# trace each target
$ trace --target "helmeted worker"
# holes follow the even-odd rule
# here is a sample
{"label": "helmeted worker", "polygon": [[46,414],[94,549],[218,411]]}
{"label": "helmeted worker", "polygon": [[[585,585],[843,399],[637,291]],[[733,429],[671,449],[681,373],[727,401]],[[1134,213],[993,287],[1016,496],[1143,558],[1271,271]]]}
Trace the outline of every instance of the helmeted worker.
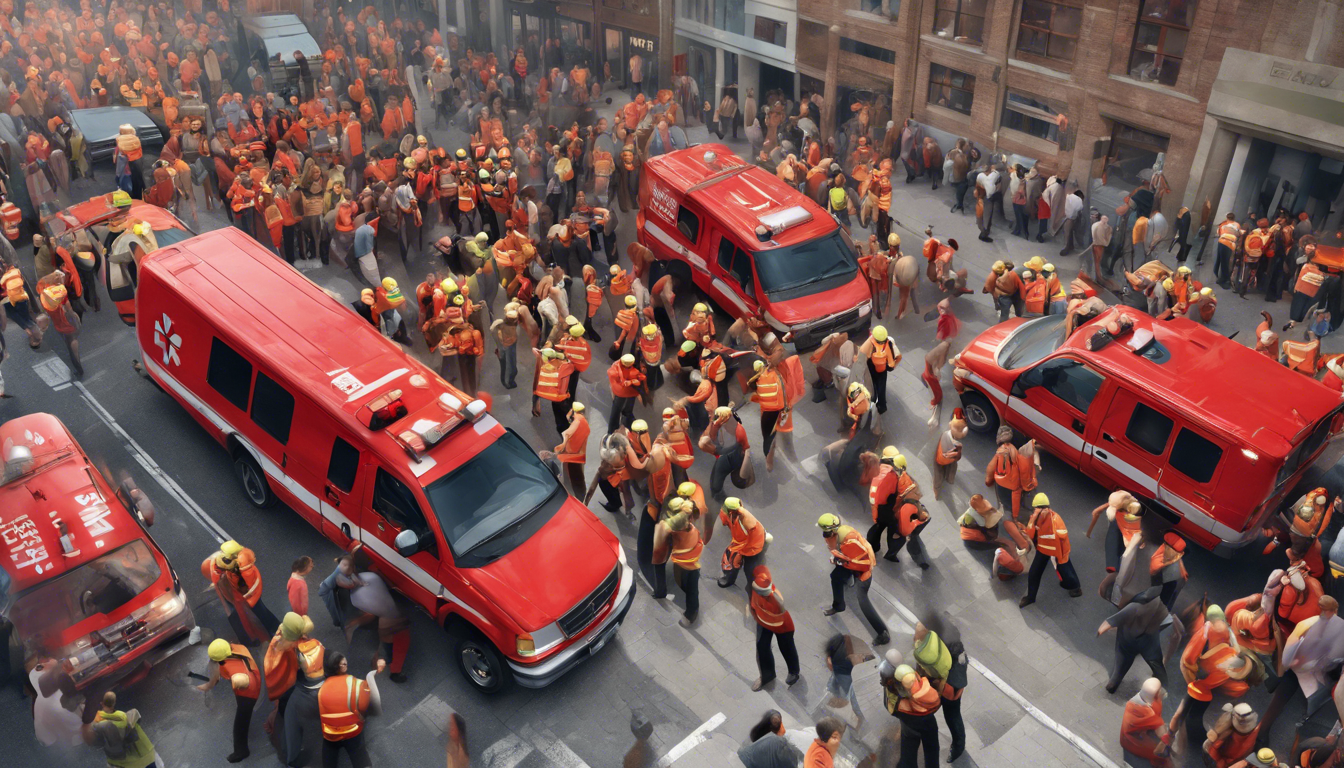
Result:
{"label": "helmeted worker", "polygon": [[844,589],[852,580],[856,580],[858,599],[861,612],[872,627],[875,636],[873,645],[884,645],[890,641],[887,626],[872,605],[869,595],[875,558],[872,548],[857,530],[841,523],[840,517],[832,513],[824,513],[818,520],[817,525],[821,530],[830,554],[830,560],[834,567],[830,576],[833,600],[832,605],[823,611],[824,615],[829,616],[846,610]]}
{"label": "helmeted worker", "polygon": [[214,586],[226,610],[230,624],[242,642],[260,642],[275,630],[280,623],[262,600],[262,576],[255,563],[255,553],[233,540],[221,544],[219,549],[200,564],[202,573]]}
{"label": "helmeted worker", "polygon": [[694,444],[690,433],[687,412],[673,407],[667,407],[662,411],[663,425],[663,434],[672,450],[673,476],[676,483],[684,482],[687,478],[687,472],[694,462]]}
{"label": "helmeted worker", "polygon": [[994,487],[999,508],[1004,511],[1011,511],[1013,521],[1017,520],[1019,511],[1017,501],[1020,497],[1019,457],[1017,449],[1013,444],[1013,429],[1005,425],[999,428],[996,438],[997,447],[995,454],[986,470],[985,487]]}
{"label": "helmeted worker", "polygon": [[882,449],[878,470],[869,487],[869,503],[873,521],[866,538],[875,555],[881,548],[882,532],[887,531],[889,552],[886,559],[896,561],[895,553],[899,527],[897,513],[908,499],[918,498],[918,488],[907,472],[907,459],[893,446],[887,446]]}
{"label": "helmeted worker", "polygon": [[928,679],[933,688],[940,695],[944,719],[952,738],[947,762],[952,763],[964,752],[966,732],[961,712],[962,697],[968,682],[968,672],[969,662],[956,627],[948,627],[946,637],[916,621],[913,652],[917,671]]}
{"label": "helmeted worker", "polygon": [[236,707],[233,729],[233,752],[225,758],[231,763],[237,763],[249,756],[248,733],[253,712],[261,691],[261,673],[250,652],[245,646],[231,643],[222,638],[217,638],[208,645],[208,656],[211,662],[209,680],[195,687],[201,691],[210,691],[220,680],[227,679],[234,694]]}
{"label": "helmeted worker", "polygon": [[860,347],[858,351],[865,358],[872,382],[873,401],[879,414],[886,412],[886,382],[888,373],[900,363],[901,355],[899,350],[889,337],[887,329],[882,324],[874,327],[869,337]]}
{"label": "helmeted worker", "polygon": [[[1287,768],[1286,764],[1279,761],[1273,750],[1269,748],[1261,748],[1234,764],[1229,768]],[[1333,752],[1330,750],[1321,748],[1325,746],[1317,739],[1307,739],[1301,745],[1305,747],[1314,742],[1309,750],[1304,750],[1302,765],[1321,766],[1328,766],[1329,762],[1321,762],[1309,761],[1308,753],[1319,756],[1323,759]]]}
{"label": "helmeted worker", "polygon": [[707,442],[715,458],[711,473],[710,487],[713,498],[720,500],[724,499],[724,481],[730,478],[736,487],[746,487],[747,483],[743,475],[743,468],[749,461],[749,442],[746,431],[740,420],[729,405],[720,405],[714,412],[714,417],[701,440]]}
{"label": "helmeted worker", "polygon": [[699,596],[698,587],[701,555],[704,545],[693,511],[693,503],[677,495],[668,500],[668,510],[672,513],[659,522],[654,532],[654,565],[661,569],[660,557],[670,561],[673,567],[673,580],[686,596],[686,609],[679,623],[688,628],[697,621],[699,608]]}
{"label": "helmeted worker", "polygon": [[322,643],[311,636],[315,626],[309,617],[291,613],[286,615],[290,636],[301,620],[301,633],[293,648],[298,658],[298,672],[283,718],[284,733],[283,738],[286,765],[294,768],[304,763],[303,749],[305,728],[311,728],[318,718],[318,693],[325,679],[324,665],[326,650]]}
{"label": "helmeted worker", "polygon": [[637,341],[639,320],[638,307],[638,301],[632,293],[624,296],[624,307],[615,312],[615,318],[614,322],[619,331],[617,337],[613,342],[613,348],[618,352],[626,351],[626,343],[629,342],[629,349],[633,352]]}
{"label": "helmeted worker", "polygon": [[1249,703],[1243,702],[1235,704],[1229,703],[1223,704],[1223,712],[1208,733],[1209,738],[1204,741],[1203,750],[1214,763],[1215,768],[1229,768],[1235,763],[1255,752],[1255,743],[1260,730],[1259,719]]}
{"label": "helmeted worker", "polygon": [[1228,213],[1225,220],[1217,227],[1217,248],[1214,266],[1214,279],[1220,287],[1226,289],[1230,288],[1233,269],[1232,259],[1238,246],[1242,231],[1234,213]]}
{"label": "helmeted worker", "polygon": [[1026,528],[1026,534],[1037,550],[1030,567],[1027,595],[1021,599],[1019,605],[1025,607],[1035,602],[1041,578],[1052,559],[1060,577],[1060,586],[1068,590],[1070,597],[1079,597],[1082,593],[1078,576],[1070,560],[1070,545],[1067,528],[1061,516],[1050,507],[1048,497],[1043,493],[1037,493],[1032,500],[1033,511]]}
{"label": "helmeted worker", "polygon": [[1162,716],[1162,685],[1158,679],[1150,678],[1143,683],[1138,692],[1126,703],[1122,718],[1120,737],[1120,745],[1127,752],[1148,761],[1155,768],[1168,768],[1172,765],[1169,758],[1172,736]]}
{"label": "helmeted worker", "polygon": [[[941,494],[945,485],[950,491],[955,487],[955,479],[958,465],[962,457],[963,446],[961,441],[965,438],[968,429],[963,410],[957,407],[953,412],[948,429],[941,434],[934,450],[935,462],[933,477],[933,495],[935,500],[941,500]],[[954,502],[949,499],[949,508],[953,507]]]}
{"label": "helmeted worker", "polygon": [[1246,680],[1254,671],[1256,666],[1243,652],[1237,644],[1221,606],[1211,605],[1205,610],[1204,623],[1193,631],[1181,655],[1180,664],[1182,673],[1187,683],[1186,694],[1172,719],[1170,728],[1178,730],[1183,721],[1189,744],[1202,744],[1206,731],[1202,720],[1216,692],[1234,699],[1242,697],[1250,688]]}
{"label": "helmeted worker", "polygon": [[695,346],[691,352],[682,352],[682,367],[689,367],[697,364],[705,348],[709,347],[715,340],[716,335],[713,317],[705,303],[697,303],[693,306],[688,323],[682,332],[684,340],[694,342]]}
{"label": "helmeted worker", "polygon": [[797,682],[800,676],[800,663],[794,639],[795,625],[778,589],[773,583],[769,569],[764,564],[755,567],[747,610],[757,622],[756,639],[756,657],[760,676],[752,683],[752,691],[758,691],[775,678],[775,665],[771,642],[776,642],[784,659],[788,673],[785,682],[790,686]]}
{"label": "helmeted worker", "polygon": [[642,328],[640,336],[637,342],[640,363],[644,370],[647,380],[647,386],[650,394],[657,390],[663,382],[662,364],[663,346],[663,337],[661,331],[655,323],[648,323]]}
{"label": "helmeted worker", "polygon": [[548,347],[543,349],[533,349],[537,359],[533,397],[533,416],[540,416],[540,401],[545,400],[550,402],[555,425],[558,433],[563,434],[569,425],[568,416],[572,397],[568,379],[574,376],[575,367],[561,351]]}
{"label": "helmeted worker", "polygon": [[[677,400],[672,404],[677,408],[684,408],[691,427],[697,434],[704,432],[709,422],[709,416],[718,408],[718,391],[713,381],[701,375],[697,383],[693,374],[692,379],[696,388],[692,394]],[[695,342],[688,340],[682,342],[681,351],[684,356],[696,351]]]}
{"label": "helmeted worker", "polygon": [[568,334],[562,338],[555,346],[563,352],[566,358],[574,367],[575,373],[570,376],[568,390],[571,398],[575,397],[580,375],[587,370],[592,361],[592,352],[588,342],[585,338],[585,327],[581,324],[575,323],[569,327]]}
{"label": "helmeted worker", "polygon": [[[627,449],[627,464],[631,469],[645,471],[648,476],[649,501],[645,506],[645,514],[641,515],[637,539],[637,560],[640,570],[651,588],[654,599],[663,599],[666,595],[666,570],[663,566],[667,559],[665,553],[661,560],[655,557],[656,527],[665,510],[670,510],[671,472],[671,451],[665,441],[651,444],[645,449],[636,449],[634,445]],[[642,418],[632,424],[630,437],[648,440],[648,425]]]}
{"label": "helmeted worker", "polygon": [[582,278],[584,285],[584,293],[586,304],[586,314],[584,324],[586,328],[586,338],[597,343],[602,342],[595,329],[595,317],[603,302],[603,290],[597,283],[597,273],[595,268],[590,265],[584,265],[582,269]]}
{"label": "helmeted worker", "polygon": [[722,556],[721,563],[723,574],[717,581],[718,587],[727,588],[735,584],[739,571],[745,567],[748,573],[754,573],[756,567],[762,563],[766,540],[766,530],[756,517],[745,508],[738,497],[728,497],[723,501],[719,514],[719,522],[730,529],[731,539]]}
{"label": "helmeted worker", "polygon": [[756,360],[753,365],[755,374],[747,384],[756,390],[750,396],[750,401],[759,403],[761,408],[761,429],[767,470],[773,470],[773,446],[780,417],[787,405],[783,380],[774,367],[763,360]]}
{"label": "helmeted worker", "polygon": [[342,654],[333,651],[325,662],[326,679],[317,696],[323,739],[322,755],[323,765],[332,768],[337,765],[339,752],[343,750],[349,755],[355,768],[367,768],[371,765],[364,739],[364,727],[367,716],[381,714],[381,702],[375,676],[385,670],[386,662],[379,658],[375,668],[361,681],[348,673],[348,662]]}
{"label": "helmeted worker", "polygon": [[572,494],[577,497],[582,497],[586,488],[584,469],[586,461],[586,448],[590,433],[590,428],[585,414],[585,406],[579,402],[572,402],[567,416],[569,423],[567,427],[561,434],[561,443],[555,447],[556,459],[564,466]]}
{"label": "helmeted worker", "polygon": [[896,667],[891,678],[884,680],[884,705],[888,712],[898,718],[901,724],[899,766],[916,766],[921,747],[923,748],[925,766],[936,765],[939,751],[936,714],[942,703],[941,696],[928,679],[909,665],[903,664]]}
{"label": "helmeted worker", "polygon": [[608,420],[608,433],[614,432],[619,426],[630,426],[634,420],[633,411],[635,401],[644,387],[646,379],[645,375],[635,364],[637,359],[631,354],[624,354],[608,368],[608,376],[612,392],[612,405]]}

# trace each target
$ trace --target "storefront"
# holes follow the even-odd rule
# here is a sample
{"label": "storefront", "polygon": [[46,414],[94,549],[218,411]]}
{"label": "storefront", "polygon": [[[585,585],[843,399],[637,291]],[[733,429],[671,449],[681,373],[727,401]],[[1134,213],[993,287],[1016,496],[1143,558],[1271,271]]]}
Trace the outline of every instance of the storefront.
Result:
{"label": "storefront", "polygon": [[660,83],[658,68],[658,42],[656,37],[606,23],[603,28],[603,45],[600,51],[600,71],[610,68],[610,83],[623,88],[631,88],[632,70],[638,64],[644,93],[653,93]]}
{"label": "storefront", "polygon": [[699,93],[705,98],[713,95],[714,91],[716,71],[716,54],[715,49],[698,41],[679,36],[677,40],[685,45],[685,53],[678,57],[681,67],[680,72],[690,76],[697,84]]}
{"label": "storefront", "polygon": [[[580,62],[600,67],[594,42],[591,6],[585,7],[567,3],[545,4],[512,0],[506,3],[508,14],[508,42],[512,50],[522,47],[529,63],[529,70],[540,71],[554,67],[567,69]],[[548,41],[556,41],[559,45],[547,45]]]}

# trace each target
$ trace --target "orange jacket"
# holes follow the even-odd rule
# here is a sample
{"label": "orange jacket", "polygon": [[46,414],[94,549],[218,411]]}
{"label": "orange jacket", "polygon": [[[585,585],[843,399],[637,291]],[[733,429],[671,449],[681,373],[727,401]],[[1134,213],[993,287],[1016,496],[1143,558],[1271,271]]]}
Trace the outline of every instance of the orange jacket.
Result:
{"label": "orange jacket", "polygon": [[1162,699],[1156,696],[1151,704],[1146,705],[1132,698],[1126,703],[1122,719],[1120,742],[1122,748],[1138,756],[1151,760],[1157,757],[1156,749],[1160,742],[1155,730],[1166,723],[1162,715]]}
{"label": "orange jacket", "polygon": [[539,358],[539,364],[537,370],[537,384],[533,394],[538,397],[554,402],[562,402],[570,398],[568,387],[568,381],[574,370],[574,366],[568,362],[545,361]]}
{"label": "orange jacket", "polygon": [[1027,537],[1034,543],[1041,554],[1055,558],[1060,564],[1069,562],[1070,552],[1070,543],[1067,529],[1063,520],[1055,511],[1047,507],[1033,513],[1027,525]]}
{"label": "orange jacket", "polygon": [[755,392],[751,395],[750,399],[760,404],[762,411],[781,411],[786,404],[783,388],[783,382],[777,372],[767,368],[762,370],[755,382]]}
{"label": "orange jacket", "polygon": [[608,374],[613,396],[618,397],[634,397],[638,395],[640,385],[644,380],[644,374],[634,366],[626,367],[618,360],[608,368]]}
{"label": "orange jacket", "polygon": [[[727,548],[729,552],[739,553],[744,556],[752,556],[758,554],[763,550],[765,543],[765,528],[751,513],[744,509],[740,509],[735,517],[730,518],[726,512],[720,511],[720,522],[729,528],[732,536],[732,540]],[[749,529],[745,526],[749,522],[755,525]]]}
{"label": "orange jacket", "polygon": [[836,530],[835,535],[825,538],[833,557],[837,558],[844,567],[858,573],[860,580],[867,580],[871,578],[873,566],[875,562],[875,554],[871,546],[859,532],[851,527],[842,525]]}
{"label": "orange jacket", "polygon": [[574,463],[583,464],[586,460],[586,447],[590,433],[590,428],[586,418],[581,414],[575,414],[574,418],[569,427],[562,436],[562,443],[556,448],[557,460],[563,463]]}
{"label": "orange jacket", "polygon": [[557,345],[565,354],[567,358],[579,373],[587,370],[592,361],[591,349],[586,339],[568,336]]}

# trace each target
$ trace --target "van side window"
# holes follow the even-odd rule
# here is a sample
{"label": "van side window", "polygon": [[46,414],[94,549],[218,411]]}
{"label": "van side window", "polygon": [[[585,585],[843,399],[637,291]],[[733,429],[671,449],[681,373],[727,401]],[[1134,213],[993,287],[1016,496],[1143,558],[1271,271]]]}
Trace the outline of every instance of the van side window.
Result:
{"label": "van side window", "polygon": [[213,338],[206,379],[209,386],[242,411],[247,411],[252,377],[252,365],[242,356],[219,338]]}
{"label": "van side window", "polygon": [[747,295],[755,298],[755,289],[750,256],[726,238],[721,238],[718,251],[718,264],[724,271],[733,276],[736,281]]}
{"label": "van side window", "polygon": [[1142,403],[1136,403],[1126,429],[1126,437],[1136,445],[1152,455],[1160,455],[1164,453],[1167,441],[1173,428],[1173,423],[1171,419]]}
{"label": "van side window", "polygon": [[252,420],[265,431],[283,445],[287,443],[290,432],[295,402],[293,395],[262,372],[258,372],[254,389],[251,413]]}
{"label": "van side window", "polygon": [[374,511],[397,527],[404,530],[409,529],[420,535],[428,533],[429,529],[421,508],[413,493],[400,481],[380,467],[377,471],[372,506]]}
{"label": "van side window", "polygon": [[698,217],[684,206],[679,206],[677,218],[677,227],[681,234],[692,244],[697,244],[700,225]]}
{"label": "van side window", "polygon": [[1183,427],[1178,434],[1173,446],[1169,462],[1171,467],[1196,482],[1206,483],[1211,481],[1223,454],[1223,448]]}
{"label": "van side window", "polygon": [[355,484],[359,461],[359,451],[340,437],[335,437],[332,449],[327,476],[329,482],[342,492],[349,493]]}
{"label": "van side window", "polygon": [[1020,384],[1023,390],[1038,386],[1043,388],[1081,413],[1086,414],[1090,405],[1104,382],[1104,378],[1078,361],[1070,358],[1054,358],[1021,375]]}

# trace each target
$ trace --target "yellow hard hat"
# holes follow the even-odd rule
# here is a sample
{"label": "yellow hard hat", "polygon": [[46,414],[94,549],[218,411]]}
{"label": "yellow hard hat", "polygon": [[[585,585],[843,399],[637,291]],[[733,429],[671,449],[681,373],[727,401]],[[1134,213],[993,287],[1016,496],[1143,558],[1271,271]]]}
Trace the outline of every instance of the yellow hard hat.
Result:
{"label": "yellow hard hat", "polygon": [[907,467],[907,461],[903,454],[898,454],[891,459],[892,464],[895,468],[904,469]]}
{"label": "yellow hard hat", "polygon": [[638,419],[633,421],[630,428],[632,432],[639,433],[648,432],[649,427],[646,421],[642,419]]}
{"label": "yellow hard hat", "polygon": [[658,331],[657,325],[651,323],[645,325],[642,330],[643,334],[647,337],[651,338],[655,336]]}
{"label": "yellow hard hat", "polygon": [[715,419],[722,418],[731,416],[732,410],[727,406],[720,406],[715,409]]}
{"label": "yellow hard hat", "polygon": [[413,158],[409,157],[406,157],[403,162],[404,168],[408,169],[412,169],[416,167],[416,164]]}
{"label": "yellow hard hat", "polygon": [[294,612],[287,612],[284,617],[279,628],[283,639],[290,641],[296,641],[303,636],[307,622],[305,617]]}
{"label": "yellow hard hat", "polygon": [[422,144],[427,144],[427,138],[423,135],[417,135],[417,143]]}
{"label": "yellow hard hat", "polygon": [[895,680],[902,681],[911,676],[915,676],[916,674],[915,670],[910,666],[906,664],[902,664],[895,667],[893,674]]}
{"label": "yellow hard hat", "polygon": [[1033,508],[1047,507],[1051,504],[1046,494],[1042,493],[1038,493],[1033,497],[1032,504]]}
{"label": "yellow hard hat", "polygon": [[440,284],[440,288],[446,293],[452,293],[458,291],[458,286],[453,278],[445,278]]}
{"label": "yellow hard hat", "polygon": [[999,260],[994,262],[992,266],[992,271],[997,274],[1003,274],[1006,270],[1007,267],[1003,261]]}
{"label": "yellow hard hat", "polygon": [[841,524],[840,518],[835,513],[824,513],[818,519],[817,526],[823,530],[828,532],[838,528]]}
{"label": "yellow hard hat", "polygon": [[665,407],[661,413],[662,417],[666,419],[675,417],[676,413],[674,409],[670,407]]}
{"label": "yellow hard hat", "polygon": [[677,489],[678,496],[689,497],[693,496],[696,490],[696,486],[693,482],[687,481],[680,484]]}
{"label": "yellow hard hat", "polygon": [[242,545],[234,540],[230,540],[223,542],[220,546],[219,552],[229,558],[236,557],[243,549]]}
{"label": "yellow hard hat", "polygon": [[570,335],[575,338],[579,338],[583,336],[585,332],[584,327],[580,324],[575,324],[570,327],[569,332]]}
{"label": "yellow hard hat", "polygon": [[585,406],[580,402],[574,401],[571,406],[571,410],[576,413],[581,413],[585,411]]}
{"label": "yellow hard hat", "polygon": [[854,400],[861,394],[867,396],[868,392],[867,388],[860,382],[852,382],[849,386],[847,392],[847,396],[849,400]]}
{"label": "yellow hard hat", "polygon": [[1051,273],[1055,271],[1056,267],[1051,263],[1046,263],[1042,268],[1041,272]]}
{"label": "yellow hard hat", "polygon": [[901,239],[899,235],[893,232],[889,234],[887,241],[889,247],[894,248],[899,247],[901,243]]}
{"label": "yellow hard hat", "polygon": [[626,295],[624,302],[627,308],[635,308],[637,305],[637,299],[632,295]]}
{"label": "yellow hard hat", "polygon": [[1167,278],[1162,281],[1162,285],[1163,289],[1170,292],[1174,290],[1174,283],[1171,278]]}
{"label": "yellow hard hat", "polygon": [[1177,274],[1183,276],[1191,274],[1192,270],[1188,267],[1183,265],[1177,268]]}
{"label": "yellow hard hat", "polygon": [[724,509],[731,511],[735,511],[741,509],[741,500],[737,497],[728,497],[724,500],[723,505]]}
{"label": "yellow hard hat", "polygon": [[692,351],[696,348],[696,342],[689,340],[684,340],[680,348],[682,353],[688,353]]}
{"label": "yellow hard hat", "polygon": [[687,502],[686,500],[680,497],[673,497],[667,502],[668,510],[671,512],[675,513],[681,510]]}
{"label": "yellow hard hat", "polygon": [[894,446],[887,446],[882,449],[881,458],[885,460],[888,459],[892,459],[899,455],[900,455],[898,449]]}
{"label": "yellow hard hat", "polygon": [[693,311],[698,312],[708,312],[708,308],[706,304],[699,302],[693,306]]}
{"label": "yellow hard hat", "polygon": [[151,230],[150,226],[148,224],[141,222],[137,222],[132,226],[132,230],[135,235],[143,237],[147,236]]}
{"label": "yellow hard hat", "polygon": [[1214,293],[1212,288],[1208,287],[1205,287],[1200,290],[1199,295],[1206,297],[1211,297]]}
{"label": "yellow hard hat", "polygon": [[624,354],[620,359],[620,363],[627,367],[632,367],[635,363],[635,359],[633,355],[629,354]]}
{"label": "yellow hard hat", "polygon": [[874,339],[880,343],[885,342],[888,338],[888,332],[884,325],[878,325],[873,328],[872,335]]}
{"label": "yellow hard hat", "polygon": [[558,356],[558,352],[554,349],[549,347],[541,350],[541,354],[544,359],[549,360],[556,358]]}
{"label": "yellow hard hat", "polygon": [[567,315],[564,319],[564,323],[566,326],[570,326],[578,324],[579,320],[575,316],[571,315]]}
{"label": "yellow hard hat", "polygon": [[765,362],[761,360],[756,360],[753,364],[753,370],[756,372],[761,372],[766,366]]}
{"label": "yellow hard hat", "polygon": [[114,207],[121,208],[129,208],[132,204],[132,199],[128,193],[123,190],[115,190],[112,194],[112,203]]}
{"label": "yellow hard hat", "polygon": [[208,655],[211,661],[220,662],[227,658],[232,652],[231,644],[225,639],[221,638],[217,638],[210,643],[208,647]]}
{"label": "yellow hard hat", "polygon": [[453,301],[454,305],[459,306],[463,306],[466,300],[464,296],[459,293],[453,297]]}
{"label": "yellow hard hat", "polygon": [[390,292],[398,289],[398,285],[395,279],[391,277],[384,277],[381,282],[384,289]]}
{"label": "yellow hard hat", "polygon": [[614,276],[619,274],[620,268],[618,264],[612,264],[609,269],[609,273]]}
{"label": "yellow hard hat", "polygon": [[1023,265],[1026,267],[1034,271],[1040,271],[1044,265],[1044,260],[1038,256],[1033,256]]}

